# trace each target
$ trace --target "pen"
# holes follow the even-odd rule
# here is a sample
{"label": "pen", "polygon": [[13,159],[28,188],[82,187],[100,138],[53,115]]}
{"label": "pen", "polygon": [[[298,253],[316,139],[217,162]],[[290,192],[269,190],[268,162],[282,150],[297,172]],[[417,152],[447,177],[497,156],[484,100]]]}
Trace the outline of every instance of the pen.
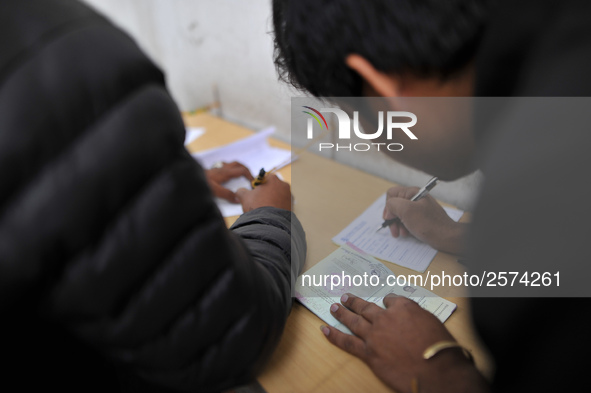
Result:
{"label": "pen", "polygon": [[273,168],[267,172],[262,167],[258,175],[251,183],[253,190],[255,187],[265,183],[267,180],[266,176],[270,174],[272,174],[278,171],[278,170],[292,162],[293,158],[290,157],[289,159],[281,163]]}
{"label": "pen", "polygon": [[[437,183],[438,179],[437,177],[433,177],[428,181],[426,185],[419,190],[409,201],[417,201],[421,199],[427,195],[431,189],[433,189]],[[384,228],[388,227],[397,221],[400,221],[399,217],[396,218],[385,220],[377,230],[377,232]]]}
{"label": "pen", "polygon": [[255,187],[260,185],[266,182],[266,178],[265,177],[267,173],[264,169],[262,167],[258,175],[255,179],[252,180],[251,184],[254,190]]}

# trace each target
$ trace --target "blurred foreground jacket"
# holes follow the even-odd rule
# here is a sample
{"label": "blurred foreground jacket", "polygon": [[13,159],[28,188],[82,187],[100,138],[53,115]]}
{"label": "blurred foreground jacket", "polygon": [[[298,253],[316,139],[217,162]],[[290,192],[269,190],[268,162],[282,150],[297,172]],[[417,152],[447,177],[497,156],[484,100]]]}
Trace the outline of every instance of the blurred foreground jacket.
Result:
{"label": "blurred foreground jacket", "polygon": [[2,386],[15,386],[14,391],[32,391],[32,387],[56,388],[60,391],[157,391],[156,387],[192,391],[217,391],[248,381],[268,357],[278,341],[291,306],[291,276],[299,274],[306,252],[304,233],[297,219],[288,211],[264,207],[243,215],[229,231],[216,207],[203,172],[184,148],[184,128],[179,112],[165,88],[163,75],[125,34],[84,5],[70,0],[5,0],[0,3],[0,278],[1,352],[4,359]]}
{"label": "blurred foreground jacket", "polygon": [[[489,289],[495,297],[480,297],[487,288],[472,288],[472,313],[479,334],[495,359],[496,367],[493,388],[495,392],[510,393],[535,392],[589,392],[587,377],[590,363],[586,356],[591,350],[588,319],[591,299],[586,297],[591,257],[589,225],[591,221],[589,169],[591,165],[589,123],[591,119],[586,97],[591,96],[591,22],[591,2],[583,0],[540,1],[536,0],[501,0],[491,15],[476,62],[476,95],[483,97],[529,97],[518,105],[505,98],[482,101],[486,117],[476,129],[485,181],[473,216],[470,265],[475,271],[498,273],[513,272],[525,273],[560,272],[560,281],[551,286],[581,288],[581,297],[548,297],[544,286],[532,281],[531,285],[519,283]],[[505,297],[515,289],[521,287],[521,297]],[[582,285],[571,285],[576,278]]]}

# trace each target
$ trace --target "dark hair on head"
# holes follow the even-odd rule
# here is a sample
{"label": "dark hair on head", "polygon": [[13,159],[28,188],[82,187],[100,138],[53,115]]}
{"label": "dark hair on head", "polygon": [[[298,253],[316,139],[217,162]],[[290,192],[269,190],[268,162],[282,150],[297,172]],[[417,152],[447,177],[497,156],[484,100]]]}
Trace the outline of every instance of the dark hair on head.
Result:
{"label": "dark hair on head", "polygon": [[384,72],[407,73],[422,77],[433,76],[446,79],[464,68],[474,57],[488,13],[490,0],[273,0],[273,18],[275,45],[275,63],[280,79],[300,89],[306,90],[317,97],[335,97],[360,96],[362,91],[362,81],[360,76],[345,64],[346,55],[355,53],[365,57],[377,69]]}

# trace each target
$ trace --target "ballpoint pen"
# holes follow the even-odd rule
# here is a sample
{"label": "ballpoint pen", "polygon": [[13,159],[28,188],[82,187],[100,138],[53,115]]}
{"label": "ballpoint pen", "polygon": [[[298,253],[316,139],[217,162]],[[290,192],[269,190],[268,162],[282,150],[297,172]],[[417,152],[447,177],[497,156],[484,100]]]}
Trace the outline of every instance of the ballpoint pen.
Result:
{"label": "ballpoint pen", "polygon": [[276,172],[285,166],[290,164],[294,159],[295,158],[291,157],[286,160],[282,162],[268,171],[266,171],[262,167],[257,177],[251,181],[251,184],[253,189],[258,186],[265,183],[267,180],[267,175],[272,174]]}
{"label": "ballpoint pen", "polygon": [[[437,183],[438,179],[437,177],[433,177],[428,181],[426,185],[419,190],[409,201],[417,201],[421,199],[427,195],[431,189],[433,189]],[[396,218],[385,220],[377,230],[377,232],[384,228],[388,227],[394,223],[401,220],[398,216]]]}
{"label": "ballpoint pen", "polygon": [[262,167],[257,177],[251,181],[251,184],[253,189],[258,186],[266,182],[266,176],[268,173],[272,173],[272,171],[267,172],[263,169]]}

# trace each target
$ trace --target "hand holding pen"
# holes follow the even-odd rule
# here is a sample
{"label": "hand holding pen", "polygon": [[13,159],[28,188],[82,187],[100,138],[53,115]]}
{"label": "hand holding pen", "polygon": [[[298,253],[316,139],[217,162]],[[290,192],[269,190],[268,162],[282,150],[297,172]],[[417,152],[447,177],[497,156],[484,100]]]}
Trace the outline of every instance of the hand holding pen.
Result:
{"label": "hand holding pen", "polygon": [[281,180],[273,173],[264,172],[266,173],[259,172],[260,177],[255,178],[253,182],[258,179],[263,181],[251,189],[241,188],[236,192],[238,198],[245,212],[262,207],[269,206],[287,210],[291,210],[292,200],[291,189],[289,184]]}
{"label": "hand holding pen", "polygon": [[[446,212],[443,208],[429,193],[425,186],[421,191],[415,187],[407,187],[397,186],[388,190],[386,204],[384,211],[385,227],[388,226],[389,231],[394,238],[405,237],[410,235],[438,250],[458,255],[463,253],[463,245],[467,224],[455,222]],[[430,188],[434,188],[431,183]]]}
{"label": "hand holding pen", "polygon": [[[251,185],[253,189],[258,186],[265,183],[267,180],[267,173],[264,168],[261,168],[257,177],[251,180]],[[273,172],[269,172],[269,174],[271,173]]]}
{"label": "hand holding pen", "polygon": [[[438,181],[438,177],[433,177],[428,181],[426,185],[417,192],[410,200],[412,202],[418,201],[427,195],[431,189],[435,187]],[[382,224],[377,230],[377,232],[384,228],[389,227],[396,222],[400,221],[400,217],[396,217],[394,218],[385,220]]]}
{"label": "hand holding pen", "polygon": [[268,176],[273,174],[285,166],[290,164],[297,156],[292,155],[290,158],[282,162],[268,171],[263,168],[260,169],[259,173],[256,178],[252,179],[251,184],[253,189],[258,186],[265,183],[267,180]]}

